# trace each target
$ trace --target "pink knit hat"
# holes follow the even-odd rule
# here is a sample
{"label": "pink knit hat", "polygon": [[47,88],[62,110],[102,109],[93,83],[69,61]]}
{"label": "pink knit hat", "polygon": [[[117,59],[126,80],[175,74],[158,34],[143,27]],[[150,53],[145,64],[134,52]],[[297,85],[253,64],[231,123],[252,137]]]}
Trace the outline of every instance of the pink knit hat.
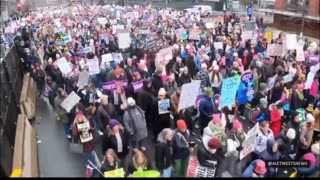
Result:
{"label": "pink knit hat", "polygon": [[242,128],[242,124],[238,119],[234,119],[233,124],[233,128],[234,130],[241,129]]}
{"label": "pink knit hat", "polygon": [[303,158],[304,160],[308,160],[310,163],[310,167],[316,164],[316,159],[314,155],[315,154],[309,153],[308,153],[304,155]]}
{"label": "pink knit hat", "polygon": [[221,121],[220,114],[213,114],[212,122],[215,124],[221,124]]}

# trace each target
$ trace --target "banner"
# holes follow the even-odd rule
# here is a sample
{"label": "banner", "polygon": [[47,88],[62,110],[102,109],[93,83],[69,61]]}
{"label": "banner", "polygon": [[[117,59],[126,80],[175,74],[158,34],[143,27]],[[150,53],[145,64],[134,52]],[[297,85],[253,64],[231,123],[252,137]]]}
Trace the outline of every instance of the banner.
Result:
{"label": "banner", "polygon": [[134,91],[134,93],[137,93],[141,91],[143,87],[143,80],[139,80],[141,81],[133,82],[132,83]]}
{"label": "banner", "polygon": [[64,36],[63,39],[63,40],[65,44],[71,42],[72,40],[71,36],[69,34],[68,36]]}
{"label": "banner", "polygon": [[158,101],[158,106],[159,114],[163,114],[170,113],[170,100],[168,99],[163,99],[165,100]]}
{"label": "banner", "polygon": [[259,123],[256,123],[255,126],[250,129],[247,134],[246,138],[243,143],[243,150],[240,151],[240,160],[241,160],[245,157],[249,155],[249,154],[253,152],[255,144],[256,144],[256,137],[259,132]]}
{"label": "banner", "polygon": [[85,54],[89,53],[90,51],[91,53],[91,48],[90,47],[86,47],[82,49],[82,53]]}
{"label": "banner", "polygon": [[105,69],[105,63],[109,62],[113,60],[112,54],[110,53],[106,54],[105,54],[101,56],[101,60],[102,58],[100,66],[101,69]]}
{"label": "banner", "polygon": [[90,75],[88,71],[81,71],[80,73],[79,71],[79,76],[77,85],[80,89],[87,85],[88,85]]}
{"label": "banner", "polygon": [[313,81],[314,79],[315,74],[313,72],[309,72],[307,76],[307,79],[306,80],[304,89],[310,89]]}
{"label": "banner", "polygon": [[123,169],[124,168],[120,168],[118,169],[117,169],[109,171],[104,172],[104,177],[115,178],[123,178],[125,177],[125,173]]}
{"label": "banner", "polygon": [[61,104],[61,108],[62,107],[69,113],[71,110],[81,99],[73,90]]}
{"label": "banner", "polygon": [[296,48],[296,61],[304,61],[305,59],[303,48],[304,47],[298,46]]}
{"label": "banner", "polygon": [[295,34],[286,34],[285,36],[286,42],[286,46],[287,50],[295,50],[298,45],[297,44],[297,35]]}
{"label": "banner", "polygon": [[96,57],[93,59],[87,59],[87,63],[89,70],[90,75],[92,75],[99,74],[100,72],[99,61]]}
{"label": "banner", "polygon": [[180,97],[179,103],[178,110],[181,110],[189,107],[194,105],[199,94],[200,83],[201,81],[197,80],[199,81],[192,81],[191,83],[183,84]]}
{"label": "banner", "polygon": [[[189,162],[187,170],[186,177],[195,177],[195,178],[199,177],[210,178],[214,178],[215,176],[216,169],[214,168],[205,167],[201,166],[199,162],[197,157],[193,156],[190,156],[189,161]],[[216,162],[217,165],[217,161],[215,161],[212,163]]]}
{"label": "banner", "polygon": [[235,100],[236,93],[238,89],[240,82],[238,77],[236,76],[229,78],[223,80],[222,84],[221,95],[221,101],[219,105],[221,109],[226,106],[228,106],[234,104]]}
{"label": "banner", "polygon": [[267,52],[268,56],[281,56],[282,54],[282,45],[278,44],[269,44],[267,48]]}
{"label": "banner", "polygon": [[200,38],[201,30],[199,29],[194,29],[190,31],[189,34],[189,39],[192,40],[200,40]]}
{"label": "banner", "polygon": [[93,136],[91,132],[89,132],[90,128],[90,126],[89,121],[87,121],[80,124],[77,124],[77,126],[78,130],[81,143],[83,143],[93,140]]}
{"label": "banner", "polygon": [[112,80],[114,81],[110,81],[101,83],[102,88],[105,90],[114,90],[116,89],[116,85],[120,83],[122,83],[126,88],[128,84],[128,80],[124,80],[120,81]]}
{"label": "banner", "polygon": [[72,70],[69,64],[65,58],[66,57],[64,57],[60,58],[58,61],[57,59],[57,64],[60,70],[63,74],[67,74],[71,72]]}
{"label": "banner", "polygon": [[124,49],[129,48],[131,44],[131,40],[130,33],[128,30],[117,30],[117,32],[119,47],[120,49]]}

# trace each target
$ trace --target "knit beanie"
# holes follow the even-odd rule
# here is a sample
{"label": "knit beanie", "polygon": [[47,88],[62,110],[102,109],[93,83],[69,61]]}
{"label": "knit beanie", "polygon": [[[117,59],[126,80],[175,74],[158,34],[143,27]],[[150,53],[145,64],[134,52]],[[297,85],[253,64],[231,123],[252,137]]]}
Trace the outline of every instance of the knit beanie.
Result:
{"label": "knit beanie", "polygon": [[184,120],[181,119],[177,121],[177,128],[181,130],[182,129],[186,129],[187,127],[187,126]]}
{"label": "knit beanie", "polygon": [[109,127],[112,128],[117,125],[119,125],[119,122],[115,119],[111,119],[109,123]]}
{"label": "knit beanie", "polygon": [[314,143],[311,147],[311,152],[315,154],[316,155],[320,155],[320,146],[319,141],[318,143]]}
{"label": "knit beanie", "polygon": [[259,101],[261,106],[268,104],[268,102],[266,98],[261,98]]}
{"label": "knit beanie", "polygon": [[212,97],[213,93],[213,92],[212,88],[210,88],[206,87],[205,89],[204,87],[204,94],[209,97]]}
{"label": "knit beanie", "polygon": [[130,106],[134,106],[136,104],[135,100],[131,97],[130,96],[127,100],[128,105]]}
{"label": "knit beanie", "polygon": [[208,147],[211,149],[217,149],[221,147],[221,144],[218,138],[212,137],[214,138],[211,138],[208,142]]}
{"label": "knit beanie", "polygon": [[296,131],[292,128],[288,129],[288,130],[286,134],[286,137],[291,140],[295,139],[296,135]]}
{"label": "knit beanie", "polygon": [[220,115],[213,115],[212,120],[213,123],[216,124],[221,124],[221,120]]}
{"label": "knit beanie", "polygon": [[316,159],[315,155],[311,153],[308,153],[304,155],[303,158],[305,160],[309,161],[310,163],[310,167],[314,165],[315,165],[316,161]]}

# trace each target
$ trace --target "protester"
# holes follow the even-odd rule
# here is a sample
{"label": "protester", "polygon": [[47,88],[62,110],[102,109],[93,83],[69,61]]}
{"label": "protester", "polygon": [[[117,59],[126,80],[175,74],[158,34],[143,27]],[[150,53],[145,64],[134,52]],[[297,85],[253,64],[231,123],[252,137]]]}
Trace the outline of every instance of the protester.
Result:
{"label": "protester", "polygon": [[58,95],[55,97],[54,104],[55,111],[57,115],[57,120],[61,120],[63,124],[65,133],[68,139],[72,138],[71,137],[70,126],[71,128],[70,122],[68,118],[68,114],[66,110],[62,107],[61,108],[61,103],[64,101],[67,96],[65,93],[65,91],[63,89],[59,88],[58,91]]}
{"label": "protester", "polygon": [[317,161],[315,155],[311,153],[308,153],[303,155],[303,160],[305,160],[309,162],[309,167],[298,167],[297,170],[297,176],[301,178],[310,177],[315,173],[318,171],[319,171],[319,164],[317,164]]}
{"label": "protester", "polygon": [[312,114],[308,114],[307,116],[307,120],[305,124],[302,127],[299,140],[300,140],[298,144],[298,151],[297,155],[298,159],[300,157],[307,152],[311,145],[313,135],[314,123],[315,120]]}
{"label": "protester", "polygon": [[294,142],[293,142],[296,136],[296,132],[294,129],[290,128],[286,133],[285,135],[281,134],[280,136],[281,137],[276,140],[278,144],[278,147],[280,155],[280,159],[283,160],[292,160],[295,158],[292,158],[296,151],[295,150],[296,148]]}
{"label": "protester", "polygon": [[[103,173],[109,171],[115,170],[121,168],[122,168],[122,164],[120,160],[118,158],[115,152],[112,148],[108,149],[107,149],[106,153],[105,151],[104,159],[103,159],[100,171]],[[100,175],[100,177],[104,178],[104,175]]]}
{"label": "protester", "polygon": [[203,129],[207,126],[209,122],[212,118],[213,113],[213,109],[214,105],[212,101],[212,97],[213,93],[211,88],[205,88],[204,90],[205,96],[200,102],[199,106],[200,116],[199,123],[201,134],[202,136],[203,132]]}
{"label": "protester", "polygon": [[155,146],[155,159],[156,167],[161,173],[161,177],[171,177],[173,159],[172,148],[172,141],[174,134],[172,130],[168,128],[164,128],[159,134],[157,138],[158,143]]}
{"label": "protester", "polygon": [[150,161],[148,161],[148,160],[143,152],[137,149],[134,150],[134,155],[132,161],[130,161],[130,163],[128,167],[128,173],[127,173],[129,177],[133,175],[132,174],[136,171],[152,170],[150,169],[152,169]]}
{"label": "protester", "polygon": [[[199,151],[198,149],[197,155],[200,165],[204,166],[205,167],[209,167],[215,169],[221,164],[224,158],[224,155],[222,150],[221,149],[221,144],[219,139],[215,137],[213,137],[208,141],[207,145],[204,145],[200,146]],[[204,141],[203,143],[205,143]]]}
{"label": "protester", "polygon": [[263,151],[267,149],[267,141],[270,139],[274,139],[274,136],[272,130],[268,127],[270,127],[268,122],[267,121],[263,121],[258,125],[260,126],[258,136],[256,138],[256,142],[257,142],[255,146],[254,152],[259,156],[259,154],[263,152]]}
{"label": "protester", "polygon": [[243,177],[255,177],[253,178],[261,177],[265,177],[265,175],[267,171],[266,165],[264,161],[259,159],[254,160],[256,161],[251,162],[249,166],[246,169],[243,174]]}

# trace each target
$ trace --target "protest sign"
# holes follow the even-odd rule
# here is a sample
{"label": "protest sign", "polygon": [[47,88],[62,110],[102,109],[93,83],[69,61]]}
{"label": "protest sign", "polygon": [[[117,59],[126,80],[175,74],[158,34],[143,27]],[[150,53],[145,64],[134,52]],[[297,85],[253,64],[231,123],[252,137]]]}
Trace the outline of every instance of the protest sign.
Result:
{"label": "protest sign", "polygon": [[145,50],[149,50],[154,49],[157,45],[157,41],[152,37],[146,37],[148,38],[144,39],[143,44]]}
{"label": "protest sign", "polygon": [[191,83],[183,84],[181,92],[181,96],[180,97],[178,109],[181,110],[189,107],[194,105],[199,94],[200,82],[202,81],[192,81]]}
{"label": "protest sign", "polygon": [[281,34],[281,31],[277,30],[278,31],[273,31],[272,34],[272,39],[278,39],[280,34]]}
{"label": "protest sign", "polygon": [[[195,156],[190,156],[189,161],[188,167],[187,170],[186,177],[195,177],[193,178],[201,177],[210,178],[214,178],[215,176],[216,169],[214,168],[201,166],[199,162],[197,157]],[[216,164],[217,164],[217,161],[214,161],[211,163]]]}
{"label": "protest sign", "polygon": [[80,98],[73,90],[61,104],[61,108],[62,107],[69,113],[74,106],[79,102],[81,98]]}
{"label": "protest sign", "polygon": [[118,32],[118,30],[124,29],[124,25],[113,25],[112,28],[113,28],[113,32],[114,34]]}
{"label": "protest sign", "polygon": [[304,61],[305,59],[303,48],[304,47],[298,46],[296,46],[296,61]]}
{"label": "protest sign", "polygon": [[235,77],[228,78],[223,80],[222,85],[221,96],[221,100],[219,105],[221,109],[226,106],[228,106],[234,104],[235,100],[235,96],[239,86],[240,80],[239,82],[239,77],[235,76]]}
{"label": "protest sign", "polygon": [[251,44],[252,44],[256,45],[258,41],[258,34],[254,33],[251,39]]}
{"label": "protest sign", "polygon": [[140,29],[139,32],[140,35],[146,35],[151,33],[152,32],[148,29]]}
{"label": "protest sign", "polygon": [[297,35],[295,34],[286,34],[285,36],[286,42],[286,46],[287,50],[295,50],[297,46]]}
{"label": "protest sign", "polygon": [[242,40],[247,40],[252,39],[253,33],[253,31],[244,31],[241,35]]}
{"label": "protest sign", "polygon": [[72,41],[72,39],[70,35],[66,36],[63,37],[64,43],[68,43]]}
{"label": "protest sign", "polygon": [[208,29],[214,28],[214,24],[213,23],[209,23],[209,22],[205,24],[205,27]]}
{"label": "protest sign", "polygon": [[310,71],[307,76],[307,79],[306,80],[304,89],[310,89],[313,81],[314,79],[315,73],[314,73]]}
{"label": "protest sign", "polygon": [[259,123],[256,123],[255,126],[250,129],[247,134],[246,139],[245,139],[243,144],[243,148],[240,152],[240,160],[241,160],[247,156],[251,153],[253,152],[256,142],[256,137],[259,132]]}
{"label": "protest sign", "polygon": [[214,42],[214,45],[215,49],[219,49],[223,50],[223,43],[221,42]]}
{"label": "protest sign", "polygon": [[278,44],[269,44],[267,48],[267,55],[270,56],[281,56],[282,54],[282,45]]}
{"label": "protest sign", "polygon": [[303,48],[305,44],[305,41],[301,39],[299,39],[297,43],[298,45],[299,46]]}
{"label": "protest sign", "polygon": [[267,85],[269,89],[272,89],[274,86],[277,75],[273,76],[273,77],[269,79],[268,84],[269,85]]}
{"label": "protest sign", "polygon": [[199,29],[192,29],[189,33],[189,39],[192,40],[200,40],[200,38],[201,30]]}
{"label": "protest sign", "polygon": [[141,91],[143,87],[143,80],[139,80],[141,81],[133,82],[132,83],[134,91],[134,93],[137,93]]}
{"label": "protest sign", "polygon": [[250,71],[246,71],[248,72],[244,72],[241,76],[241,80],[243,83],[247,83],[251,81],[253,81],[251,80],[255,77],[253,77],[253,73]]}
{"label": "protest sign", "polygon": [[117,31],[118,39],[119,48],[121,49],[125,49],[130,47],[131,43],[131,39],[130,34],[128,30],[122,30],[118,29]]}
{"label": "protest sign", "polygon": [[97,18],[98,23],[102,25],[104,25],[108,23],[108,20],[105,18]]}
{"label": "protest sign", "polygon": [[79,73],[79,77],[77,85],[79,88],[82,88],[88,84],[90,75],[88,71],[82,71],[80,72]]}
{"label": "protest sign", "polygon": [[160,50],[156,55],[156,59],[155,61],[156,67],[159,67],[159,64],[166,65],[167,65],[172,58],[173,58],[172,47],[172,46],[165,48]]}
{"label": "protest sign", "polygon": [[92,59],[87,59],[87,63],[89,70],[90,75],[100,74],[98,73],[100,73],[99,60],[96,58]]}
{"label": "protest sign", "polygon": [[284,76],[283,77],[284,83],[287,83],[292,81],[292,75],[290,73]]}
{"label": "protest sign", "polygon": [[90,128],[90,126],[89,121],[87,121],[80,124],[77,124],[78,132],[79,130],[79,135],[81,143],[83,143],[93,140],[93,136],[91,132],[89,132]]}
{"label": "protest sign", "polygon": [[58,66],[60,70],[63,74],[67,74],[71,72],[72,70],[69,64],[65,58],[64,56],[63,58],[61,58],[58,60],[57,61]]}
{"label": "protest sign", "polygon": [[56,44],[59,46],[63,46],[65,44],[63,39],[60,39],[56,41]]}
{"label": "protest sign", "polygon": [[110,81],[101,83],[101,85],[104,90],[114,90],[116,89],[116,85],[120,83],[122,83],[123,86],[127,87],[128,85],[128,80],[124,80],[118,81],[112,80],[114,81]]}
{"label": "protest sign", "polygon": [[104,177],[111,178],[124,178],[125,173],[123,169],[124,168],[120,168],[113,170],[104,172]]}
{"label": "protest sign", "polygon": [[160,101],[158,101],[158,106],[159,114],[163,114],[170,113],[170,100],[168,99],[164,99]]}
{"label": "protest sign", "polygon": [[123,57],[121,53],[112,53],[112,58],[114,61],[119,63],[123,61]]}
{"label": "protest sign", "polygon": [[110,53],[106,54],[105,54],[101,56],[101,60],[102,58],[100,66],[101,69],[105,69],[105,63],[109,62],[113,60],[112,54]]}
{"label": "protest sign", "polygon": [[319,63],[319,55],[309,55],[309,61],[311,64],[315,64]]}
{"label": "protest sign", "polygon": [[90,47],[86,47],[82,49],[82,53],[85,54],[89,53],[90,51],[91,53],[91,48]]}
{"label": "protest sign", "polygon": [[138,170],[136,171],[132,174],[133,179],[134,178],[155,178],[160,177],[160,173],[158,171],[154,170]]}

